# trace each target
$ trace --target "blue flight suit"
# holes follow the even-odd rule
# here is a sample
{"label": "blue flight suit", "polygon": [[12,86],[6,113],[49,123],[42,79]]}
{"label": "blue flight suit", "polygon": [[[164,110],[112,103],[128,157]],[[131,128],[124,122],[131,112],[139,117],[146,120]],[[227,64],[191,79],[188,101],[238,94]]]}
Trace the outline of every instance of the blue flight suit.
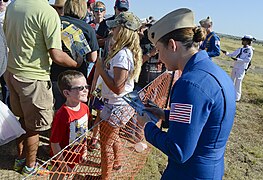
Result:
{"label": "blue flight suit", "polygon": [[203,42],[200,47],[201,50],[206,50],[211,60],[213,56],[214,57],[221,55],[220,54],[220,38],[214,33],[216,32],[213,32],[209,33],[206,37],[206,38]]}
{"label": "blue flight suit", "polygon": [[191,111],[186,115],[175,114],[175,110],[165,111],[165,116],[169,121],[169,128],[167,132],[162,132],[153,122],[148,122],[144,128],[146,140],[159,149],[168,156],[168,164],[164,173],[162,179],[166,180],[211,179],[217,180],[222,179],[224,172],[224,153],[226,145],[234,120],[236,106],[235,103],[235,92],[233,83],[228,74],[209,59],[208,54],[204,51],[200,51],[192,56],[186,65],[181,76],[174,85],[172,89],[170,101],[170,107],[175,104],[179,104],[185,107],[192,107]]}

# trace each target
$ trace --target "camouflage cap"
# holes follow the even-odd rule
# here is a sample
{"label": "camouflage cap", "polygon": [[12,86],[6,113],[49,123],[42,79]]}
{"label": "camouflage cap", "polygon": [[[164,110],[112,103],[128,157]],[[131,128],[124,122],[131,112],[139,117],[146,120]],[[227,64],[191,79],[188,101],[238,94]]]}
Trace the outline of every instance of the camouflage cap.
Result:
{"label": "camouflage cap", "polygon": [[185,8],[180,8],[169,13],[156,22],[149,28],[148,33],[148,37],[151,42],[155,44],[157,43],[157,41],[165,35],[175,30],[185,28],[195,27],[194,20],[194,15],[192,10]]}
{"label": "camouflage cap", "polygon": [[106,23],[109,28],[113,28],[119,26],[117,25],[121,25],[129,29],[134,31],[138,30],[141,26],[141,22],[139,18],[132,13],[130,12],[121,12],[120,14],[116,16],[114,20],[110,20],[106,21]]}

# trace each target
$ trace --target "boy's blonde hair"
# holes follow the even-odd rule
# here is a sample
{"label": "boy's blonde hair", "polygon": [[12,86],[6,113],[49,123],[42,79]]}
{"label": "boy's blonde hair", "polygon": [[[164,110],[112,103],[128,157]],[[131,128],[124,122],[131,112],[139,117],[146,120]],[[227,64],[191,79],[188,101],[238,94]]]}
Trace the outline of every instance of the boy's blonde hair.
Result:
{"label": "boy's blonde hair", "polygon": [[120,26],[120,31],[119,31],[112,48],[107,57],[105,61],[106,66],[108,66],[110,61],[119,51],[125,47],[127,47],[132,53],[133,54],[134,68],[133,72],[131,74],[131,78],[135,80],[135,82],[138,82],[139,77],[141,69],[142,63],[142,51],[140,45],[140,41],[139,36],[137,31],[134,31],[126,28],[122,26]]}

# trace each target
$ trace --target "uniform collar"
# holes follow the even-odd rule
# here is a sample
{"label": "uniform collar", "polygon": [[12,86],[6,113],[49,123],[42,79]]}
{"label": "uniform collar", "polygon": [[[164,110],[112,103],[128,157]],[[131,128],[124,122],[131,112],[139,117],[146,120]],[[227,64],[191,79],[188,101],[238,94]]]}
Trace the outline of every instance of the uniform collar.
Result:
{"label": "uniform collar", "polygon": [[211,32],[206,36],[209,36],[216,33],[213,31]]}
{"label": "uniform collar", "polygon": [[194,65],[200,61],[207,59],[209,59],[211,61],[209,58],[209,57],[206,51],[204,50],[202,50],[198,52],[193,55],[186,64],[183,71],[183,74],[189,71]]}

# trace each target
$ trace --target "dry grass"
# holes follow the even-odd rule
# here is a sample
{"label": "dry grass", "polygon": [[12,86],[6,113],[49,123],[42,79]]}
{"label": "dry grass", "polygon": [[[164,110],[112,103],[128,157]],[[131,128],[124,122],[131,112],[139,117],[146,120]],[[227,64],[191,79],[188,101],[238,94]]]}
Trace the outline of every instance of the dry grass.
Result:
{"label": "dry grass", "polygon": [[[254,45],[255,50],[251,69],[247,74],[243,82],[243,89],[242,100],[237,103],[237,110],[234,124],[227,146],[225,158],[225,174],[224,179],[227,180],[246,179],[253,180],[262,179],[263,175],[263,112],[263,64],[262,60],[263,54],[263,45]],[[158,150],[153,148],[152,152],[149,156],[146,164],[144,168],[136,178],[138,180],[142,180],[147,179],[156,180],[160,179],[162,173],[165,168],[167,161],[167,157]],[[12,171],[12,165],[16,153],[14,141],[4,146],[0,147],[0,179],[20,179],[19,174]],[[232,51],[241,46],[241,42],[231,39],[221,38],[221,45],[223,50]],[[223,55],[221,55],[216,62],[218,64],[230,74],[231,69],[230,67],[233,63],[231,59]],[[48,156],[46,155],[40,154],[43,156]]]}
{"label": "dry grass", "polygon": [[[252,46],[255,48],[253,60],[251,69],[247,73],[243,82],[243,87],[242,100],[237,103],[237,110],[234,125],[227,145],[225,157],[225,173],[224,180],[249,179],[253,180],[262,179],[263,175],[263,136],[262,138],[263,130],[263,64],[262,60],[263,56],[263,46],[255,44]],[[167,157],[158,150],[154,150],[152,154],[148,158],[147,164],[136,179],[159,179],[167,163]],[[233,51],[241,46],[241,41],[223,38],[221,38],[221,45],[222,49],[232,52]],[[229,74],[230,74],[233,61],[228,57],[222,55],[215,61]]]}

